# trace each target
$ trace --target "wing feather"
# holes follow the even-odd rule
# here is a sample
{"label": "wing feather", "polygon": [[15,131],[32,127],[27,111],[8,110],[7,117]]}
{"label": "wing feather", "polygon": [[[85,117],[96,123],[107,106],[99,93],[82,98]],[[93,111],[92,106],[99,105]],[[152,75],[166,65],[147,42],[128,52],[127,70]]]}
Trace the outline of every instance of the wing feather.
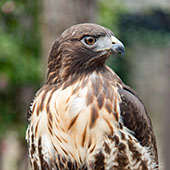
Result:
{"label": "wing feather", "polygon": [[119,92],[121,99],[120,108],[121,114],[123,121],[124,125],[129,129],[134,132],[134,134],[136,138],[141,144],[143,146],[149,147],[154,158],[156,162],[158,162],[158,158],[157,151],[155,136],[153,130],[152,124],[148,114],[146,110],[144,105],[141,100],[134,91],[127,86],[124,85],[123,88],[119,88],[118,92]]}

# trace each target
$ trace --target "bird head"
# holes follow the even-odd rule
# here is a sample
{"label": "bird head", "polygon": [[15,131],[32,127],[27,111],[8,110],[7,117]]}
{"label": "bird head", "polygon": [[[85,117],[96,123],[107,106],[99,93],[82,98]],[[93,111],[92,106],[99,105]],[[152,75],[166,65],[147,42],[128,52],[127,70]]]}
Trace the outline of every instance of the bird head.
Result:
{"label": "bird head", "polygon": [[111,54],[124,54],[125,50],[124,46],[114,35],[110,30],[106,28],[96,24],[90,24],[87,23],[75,25],[69,28],[62,33],[54,43],[49,57],[48,64],[48,76],[52,72],[56,71],[60,77],[64,75],[68,77],[68,75],[73,74],[79,73],[90,72],[94,70],[98,70],[104,66],[107,59]]}

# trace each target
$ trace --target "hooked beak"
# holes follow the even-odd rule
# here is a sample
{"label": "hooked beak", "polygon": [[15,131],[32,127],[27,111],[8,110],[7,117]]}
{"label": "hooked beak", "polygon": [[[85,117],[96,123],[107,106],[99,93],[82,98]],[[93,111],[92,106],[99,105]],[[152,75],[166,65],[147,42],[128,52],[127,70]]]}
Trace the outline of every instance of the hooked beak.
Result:
{"label": "hooked beak", "polygon": [[111,37],[112,45],[111,49],[114,55],[115,54],[119,54],[124,55],[125,53],[125,48],[122,42],[117,39],[116,37],[112,36]]}

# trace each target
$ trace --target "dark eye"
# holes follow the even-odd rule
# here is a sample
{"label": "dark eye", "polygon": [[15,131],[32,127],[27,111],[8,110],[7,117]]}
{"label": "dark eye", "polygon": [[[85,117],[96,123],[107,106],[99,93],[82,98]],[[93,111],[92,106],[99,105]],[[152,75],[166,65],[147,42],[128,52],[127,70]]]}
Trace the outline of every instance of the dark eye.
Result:
{"label": "dark eye", "polygon": [[96,41],[96,38],[91,36],[88,36],[84,38],[85,43],[89,45],[93,45]]}

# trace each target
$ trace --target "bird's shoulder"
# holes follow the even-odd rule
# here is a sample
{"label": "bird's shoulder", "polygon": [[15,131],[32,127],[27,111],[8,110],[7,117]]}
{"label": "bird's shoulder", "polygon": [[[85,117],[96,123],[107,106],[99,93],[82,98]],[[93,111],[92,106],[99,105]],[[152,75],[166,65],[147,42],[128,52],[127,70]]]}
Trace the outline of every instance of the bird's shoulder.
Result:
{"label": "bird's shoulder", "polygon": [[158,157],[157,152],[156,141],[152,125],[149,114],[148,113],[143,102],[135,91],[131,88],[123,83],[123,82],[116,73],[115,73],[109,68],[108,67],[108,72],[107,74],[109,75],[108,79],[112,79],[113,82],[116,82],[117,91],[120,99],[119,107],[120,111],[120,115],[122,120],[123,125],[129,129],[133,134],[134,136],[143,147],[147,147],[149,148],[154,160],[158,163]]}
{"label": "bird's shoulder", "polygon": [[124,126],[125,126],[132,131],[135,137],[139,142],[142,146],[150,148],[151,154],[155,160],[156,163],[158,160],[156,144],[155,136],[153,130],[152,124],[150,118],[144,105],[142,101],[138,96],[136,92],[132,89],[124,84],[122,84],[121,88],[118,89],[118,93],[119,93],[121,99],[120,106],[120,112],[123,122]]}

